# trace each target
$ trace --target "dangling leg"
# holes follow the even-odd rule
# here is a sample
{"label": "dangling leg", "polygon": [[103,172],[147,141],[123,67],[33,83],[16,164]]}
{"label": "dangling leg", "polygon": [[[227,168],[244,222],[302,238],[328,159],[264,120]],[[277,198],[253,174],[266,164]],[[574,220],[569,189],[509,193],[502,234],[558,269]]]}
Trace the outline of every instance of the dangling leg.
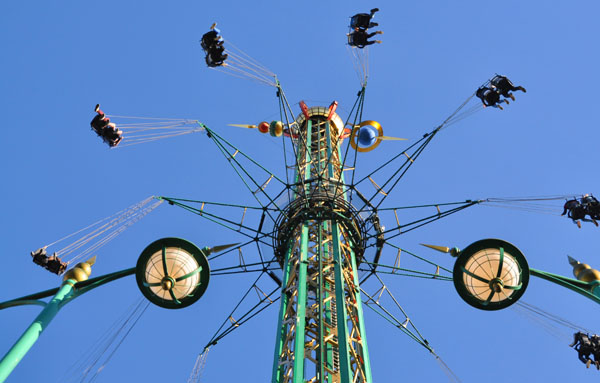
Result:
{"label": "dangling leg", "polygon": [[575,333],[574,335],[574,339],[573,343],[568,346],[571,347],[575,346],[578,342],[578,333]]}
{"label": "dangling leg", "polygon": [[578,352],[578,359],[587,366],[586,367],[588,369],[592,361],[591,360],[589,356],[589,353],[585,353],[582,349],[579,349]]}

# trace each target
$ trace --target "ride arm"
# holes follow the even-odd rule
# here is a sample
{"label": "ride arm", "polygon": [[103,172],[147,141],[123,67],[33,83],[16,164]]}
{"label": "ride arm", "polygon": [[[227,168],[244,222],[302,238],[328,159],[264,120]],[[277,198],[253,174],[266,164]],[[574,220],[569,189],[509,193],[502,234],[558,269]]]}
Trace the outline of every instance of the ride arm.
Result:
{"label": "ride arm", "polygon": [[[135,267],[128,269],[108,274],[80,282],[74,284],[74,294],[70,297],[64,300],[62,306],[74,298],[92,289],[107,283],[135,273]],[[47,304],[39,299],[41,299],[56,295],[60,287],[55,288],[28,295],[0,303],[0,310],[12,307],[26,305],[37,305],[44,306]]]}
{"label": "ride arm", "polygon": [[584,296],[600,304],[600,289],[597,288],[600,284],[600,281],[586,282],[558,275],[543,271],[530,268],[530,275],[538,277],[567,288]]}

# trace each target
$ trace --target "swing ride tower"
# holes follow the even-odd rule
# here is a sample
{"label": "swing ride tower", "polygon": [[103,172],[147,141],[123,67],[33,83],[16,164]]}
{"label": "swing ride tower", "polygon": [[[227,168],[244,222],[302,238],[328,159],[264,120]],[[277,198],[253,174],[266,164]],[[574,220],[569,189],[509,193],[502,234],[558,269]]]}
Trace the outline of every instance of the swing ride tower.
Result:
{"label": "swing ride tower", "polygon": [[294,123],[296,128],[295,147],[295,181],[292,187],[292,199],[276,221],[274,245],[277,258],[283,269],[281,304],[279,313],[272,378],[273,383],[288,383],[319,382],[324,383],[371,382],[371,373],[357,269],[365,247],[365,223],[349,201],[348,191],[345,190],[340,147],[344,125],[340,118],[331,108],[315,107],[309,109],[303,105],[303,112]]}

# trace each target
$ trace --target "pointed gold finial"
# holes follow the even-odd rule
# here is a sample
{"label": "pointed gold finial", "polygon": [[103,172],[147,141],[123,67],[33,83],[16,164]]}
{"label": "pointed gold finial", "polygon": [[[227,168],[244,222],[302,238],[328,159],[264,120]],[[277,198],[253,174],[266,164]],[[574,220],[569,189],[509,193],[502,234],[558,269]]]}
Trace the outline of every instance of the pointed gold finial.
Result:
{"label": "pointed gold finial", "polygon": [[568,257],[569,264],[573,267],[573,274],[578,280],[586,282],[591,282],[600,280],[600,271],[593,269],[587,264],[582,263],[569,256]]}
{"label": "pointed gold finial", "polygon": [[228,126],[239,127],[244,128],[253,129],[257,128],[257,125],[249,124],[227,124]]}
{"label": "pointed gold finial", "polygon": [[217,246],[211,247],[207,247],[206,246],[205,251],[207,251],[207,254],[216,253],[217,253],[232,247],[237,245],[240,243],[235,243],[233,244],[219,245]]}
{"label": "pointed gold finial", "polygon": [[574,267],[578,264],[579,264],[579,262],[570,256],[566,256],[568,257],[568,261],[570,265]]}
{"label": "pointed gold finial", "polygon": [[449,253],[452,257],[457,257],[461,250],[456,247],[452,248],[451,248],[443,246],[432,245],[426,244],[421,243],[421,245],[432,249],[443,253]]}
{"label": "pointed gold finial", "polygon": [[448,247],[446,247],[434,245],[425,244],[421,243],[421,245],[444,253],[448,253],[450,252],[450,248]]}

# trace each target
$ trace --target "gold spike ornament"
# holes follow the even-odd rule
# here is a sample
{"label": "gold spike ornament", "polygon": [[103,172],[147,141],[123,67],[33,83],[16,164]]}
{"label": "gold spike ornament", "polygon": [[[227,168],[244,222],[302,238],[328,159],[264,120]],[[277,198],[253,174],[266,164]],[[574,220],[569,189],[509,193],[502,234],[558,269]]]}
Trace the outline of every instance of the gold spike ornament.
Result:
{"label": "gold spike ornament", "polygon": [[573,266],[573,273],[576,278],[581,281],[587,282],[591,282],[600,280],[600,271],[593,269],[587,264],[581,263],[568,255],[568,259],[571,266]]}

